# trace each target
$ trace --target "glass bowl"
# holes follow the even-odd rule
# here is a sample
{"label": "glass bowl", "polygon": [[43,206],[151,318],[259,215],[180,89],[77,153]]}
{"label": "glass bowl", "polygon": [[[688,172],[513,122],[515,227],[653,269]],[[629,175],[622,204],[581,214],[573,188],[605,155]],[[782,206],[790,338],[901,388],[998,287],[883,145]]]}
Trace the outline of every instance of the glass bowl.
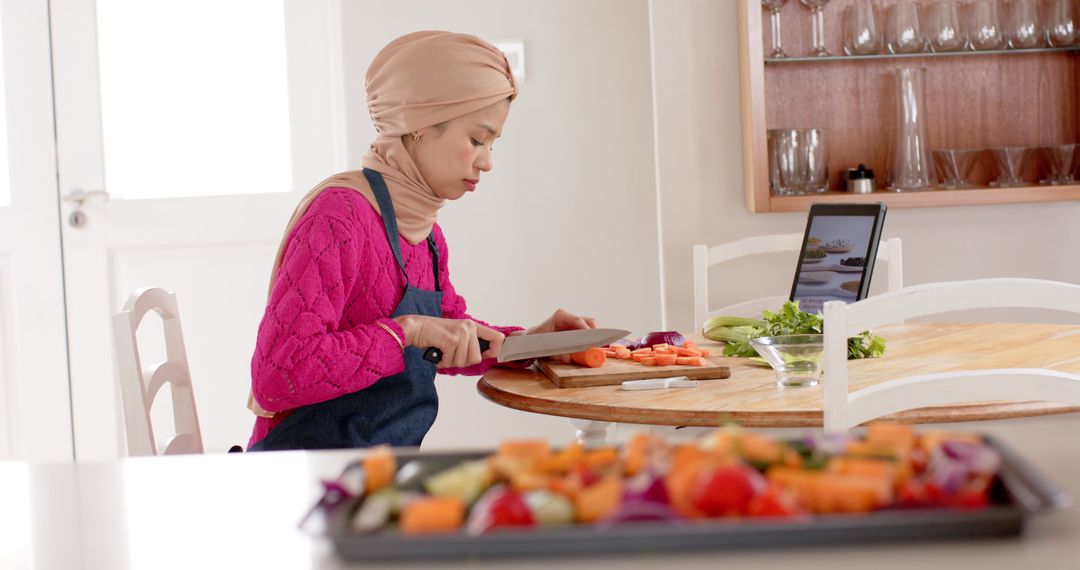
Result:
{"label": "glass bowl", "polygon": [[821,361],[823,354],[823,334],[799,334],[757,338],[749,340],[751,345],[759,355],[769,363],[775,372],[778,384],[783,387],[812,386],[819,384],[821,369]]}

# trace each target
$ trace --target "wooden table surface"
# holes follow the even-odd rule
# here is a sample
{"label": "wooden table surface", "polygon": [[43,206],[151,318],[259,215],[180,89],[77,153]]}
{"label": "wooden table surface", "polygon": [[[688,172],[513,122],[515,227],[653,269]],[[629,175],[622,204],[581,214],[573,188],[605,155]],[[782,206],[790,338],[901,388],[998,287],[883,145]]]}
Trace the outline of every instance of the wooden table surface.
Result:
{"label": "wooden table surface", "polygon": [[[697,388],[636,391],[624,391],[616,386],[559,389],[541,373],[531,370],[492,369],[478,381],[478,391],[495,403],[515,409],[544,414],[599,421],[673,426],[716,426],[732,421],[748,427],[820,427],[823,422],[823,387],[779,388],[771,368],[753,364],[744,358],[720,358],[731,367],[731,378],[701,381]],[[1080,374],[1080,325],[1008,323],[909,323],[883,327],[875,331],[886,339],[887,349],[882,358],[851,361],[848,366],[852,391],[896,378],[934,372],[996,368],[1046,368]],[[978,402],[975,396],[971,403],[925,408],[896,414],[896,419],[911,423],[936,423],[996,419],[1075,412],[1080,408],[1045,402]],[[695,341],[714,350],[714,354],[722,353],[722,344],[701,339],[699,334]]]}

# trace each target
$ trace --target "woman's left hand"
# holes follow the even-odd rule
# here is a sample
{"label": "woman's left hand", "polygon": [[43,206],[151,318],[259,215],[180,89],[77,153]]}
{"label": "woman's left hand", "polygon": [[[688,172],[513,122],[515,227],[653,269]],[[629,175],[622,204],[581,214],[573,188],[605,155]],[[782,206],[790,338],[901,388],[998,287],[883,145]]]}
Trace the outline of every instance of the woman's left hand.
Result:
{"label": "woman's left hand", "polygon": [[594,318],[575,315],[563,309],[557,309],[553,315],[541,323],[524,331],[514,331],[518,334],[531,334],[553,332],[568,330],[589,329],[597,328],[597,322]]}
{"label": "woman's left hand", "polygon": [[[596,319],[589,317],[585,317],[579,316],[562,309],[557,309],[553,315],[541,323],[528,329],[510,332],[509,336],[515,336],[525,334],[531,334],[553,332],[568,330],[589,329],[597,328],[598,326]],[[551,358],[560,362],[570,362],[569,355],[559,355]]]}

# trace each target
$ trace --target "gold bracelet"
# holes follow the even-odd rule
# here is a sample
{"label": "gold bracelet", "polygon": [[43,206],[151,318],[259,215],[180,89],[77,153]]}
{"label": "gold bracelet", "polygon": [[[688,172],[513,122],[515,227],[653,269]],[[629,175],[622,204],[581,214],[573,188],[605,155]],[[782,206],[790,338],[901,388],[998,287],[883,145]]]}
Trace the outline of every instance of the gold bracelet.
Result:
{"label": "gold bracelet", "polygon": [[404,343],[397,333],[387,325],[380,321],[376,321],[375,325],[376,324],[390,334],[397,343],[402,350],[406,349]]}

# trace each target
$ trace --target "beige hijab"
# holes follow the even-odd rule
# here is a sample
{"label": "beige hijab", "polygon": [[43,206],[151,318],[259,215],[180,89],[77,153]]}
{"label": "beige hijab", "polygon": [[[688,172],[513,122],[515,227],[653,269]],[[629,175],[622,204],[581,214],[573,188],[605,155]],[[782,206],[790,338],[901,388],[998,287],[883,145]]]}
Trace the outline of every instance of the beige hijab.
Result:
{"label": "beige hijab", "polygon": [[[409,243],[417,244],[426,239],[444,202],[427,184],[401,141],[402,136],[479,110],[505,99],[513,100],[517,94],[517,87],[505,56],[497,48],[476,36],[438,31],[421,31],[400,37],[383,48],[371,63],[366,75],[367,102],[369,113],[378,133],[362,161],[362,166],[381,173],[387,185],[394,208],[399,231]],[[379,208],[367,181],[360,170],[333,175],[320,183],[301,200],[290,218],[276,254],[269,285],[272,289],[288,238],[310,205],[324,189],[334,187],[347,188],[362,194],[378,212]],[[259,416],[273,417],[272,413],[264,411],[249,394],[248,407]]]}

